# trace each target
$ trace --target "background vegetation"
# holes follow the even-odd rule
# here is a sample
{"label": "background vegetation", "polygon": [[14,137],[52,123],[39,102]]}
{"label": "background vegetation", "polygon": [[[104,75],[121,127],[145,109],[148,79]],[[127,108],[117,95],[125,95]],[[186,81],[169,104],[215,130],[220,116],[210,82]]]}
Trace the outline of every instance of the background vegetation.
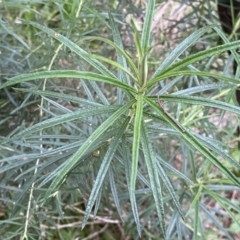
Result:
{"label": "background vegetation", "polygon": [[[239,70],[234,77],[232,70],[233,58],[239,63],[236,51],[240,43],[228,38],[221,30],[215,1],[155,1],[136,1],[32,0],[0,1],[0,54],[1,80],[0,93],[0,234],[3,239],[140,239],[176,239],[240,239],[239,153],[236,133],[240,111],[235,98],[235,91],[239,84]],[[231,51],[230,58],[227,51]]]}

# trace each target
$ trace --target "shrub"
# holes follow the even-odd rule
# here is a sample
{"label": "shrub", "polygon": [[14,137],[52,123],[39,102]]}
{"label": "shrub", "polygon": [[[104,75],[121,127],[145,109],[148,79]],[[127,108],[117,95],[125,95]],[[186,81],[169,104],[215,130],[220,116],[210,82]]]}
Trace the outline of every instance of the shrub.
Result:
{"label": "shrub", "polygon": [[[54,237],[54,233],[46,226],[56,225],[55,215],[64,219],[64,211],[76,210],[73,206],[83,199],[83,204],[78,204],[85,213],[81,225],[85,227],[90,216],[96,216],[99,211],[104,212],[103,204],[114,204],[120,218],[128,223],[132,236],[135,231],[131,226],[134,219],[139,236],[143,234],[150,237],[169,239],[188,239],[196,239],[200,236],[209,236],[209,232],[204,229],[209,221],[231,240],[231,236],[221,223],[222,214],[215,215],[209,201],[213,199],[233,220],[237,221],[231,209],[239,213],[239,208],[222,195],[222,191],[239,190],[240,181],[237,172],[240,165],[228,152],[228,146],[222,141],[229,136],[229,129],[219,129],[218,123],[213,122],[213,114],[222,116],[217,120],[222,121],[224,114],[229,113],[240,115],[239,107],[229,103],[234,89],[239,85],[239,79],[228,75],[198,69],[198,64],[207,59],[226,51],[231,51],[236,61],[239,62],[235,49],[239,46],[240,41],[230,42],[216,25],[209,23],[195,31],[183,40],[156,68],[151,65],[151,55],[155,48],[151,44],[151,26],[156,1],[148,1],[141,35],[132,19],[131,23],[136,55],[124,47],[117,24],[116,16],[112,13],[105,14],[103,19],[101,14],[97,15],[111,33],[113,40],[98,36],[81,36],[74,41],[68,39],[68,34],[53,30],[34,21],[21,20],[33,29],[39,29],[42,39],[55,38],[60,44],[52,60],[54,60],[62,47],[68,49],[78,64],[77,70],[64,69],[51,70],[51,63],[47,70],[21,74],[9,79],[1,85],[0,89],[16,86],[15,91],[25,93],[24,106],[29,100],[39,101],[39,116],[32,125],[21,126],[9,135],[2,138],[2,158],[1,163],[2,201],[8,206],[10,218],[2,220],[2,233],[9,239],[18,236],[35,239],[39,236]],[[184,53],[211,31],[215,31],[225,43],[184,57]],[[99,55],[97,49],[101,44],[115,53],[115,58]],[[194,81],[183,91],[181,81]],[[76,233],[64,232],[65,239],[76,237]],[[71,89],[66,85],[75,83],[76,89]],[[213,79],[219,79],[218,83],[213,83]],[[96,48],[96,54],[91,48]],[[182,166],[177,165],[177,159]],[[9,209],[14,205],[14,211]]]}

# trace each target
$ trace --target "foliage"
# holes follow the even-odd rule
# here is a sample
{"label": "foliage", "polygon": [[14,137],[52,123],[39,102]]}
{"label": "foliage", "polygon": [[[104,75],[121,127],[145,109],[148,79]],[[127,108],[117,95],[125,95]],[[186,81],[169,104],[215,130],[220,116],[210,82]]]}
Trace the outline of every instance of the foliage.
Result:
{"label": "foliage", "polygon": [[[157,65],[152,64],[153,55],[157,54],[151,42],[151,37],[155,41],[156,36],[151,35],[155,6],[155,1],[148,1],[142,31],[133,19],[130,23],[132,33],[113,11],[107,13],[103,8],[101,13],[92,10],[93,3],[78,1],[59,2],[51,1],[48,7],[57,6],[49,20],[59,11],[62,20],[53,28],[42,24],[29,13],[19,20],[24,31],[29,31],[28,42],[35,41],[36,36],[40,37],[36,44],[42,43],[45,47],[44,52],[47,56],[37,56],[41,61],[41,67],[35,64],[32,72],[25,73],[24,68],[1,84],[0,89],[12,90],[24,96],[21,104],[17,105],[11,114],[31,106],[37,107],[38,116],[29,123],[22,122],[20,126],[1,138],[1,198],[6,212],[1,222],[1,233],[5,239],[42,239],[82,239],[92,234],[88,225],[90,216],[105,223],[104,232],[111,222],[121,229],[120,222],[101,217],[106,214],[115,219],[120,219],[126,224],[125,228],[128,235],[135,239],[139,237],[157,239],[208,239],[209,235],[217,237],[219,232],[228,239],[233,239],[230,232],[237,227],[231,224],[230,231],[224,227],[221,210],[231,218],[234,223],[238,223],[240,208],[224,195],[229,191],[239,191],[240,181],[238,174],[240,164],[231,156],[230,145],[225,144],[232,138],[237,124],[221,127],[226,115],[233,119],[240,115],[240,108],[234,105],[233,94],[239,83],[239,78],[229,75],[227,71],[210,71],[205,67],[217,62],[217,56],[230,50],[235,60],[239,61],[235,50],[239,45],[240,41],[230,42],[216,24],[205,21],[204,26],[188,35]],[[195,45],[212,35],[222,38],[222,44],[193,52]],[[11,35],[27,49],[29,46],[1,21],[6,36]],[[127,32],[131,39],[131,48],[126,45]],[[38,3],[44,12],[49,13],[45,4]],[[84,228],[82,232],[74,231],[73,226]],[[69,226],[69,230],[60,230],[64,223]],[[218,230],[212,232],[206,228],[210,225]],[[75,219],[79,217],[83,220],[75,226]],[[40,8],[29,6],[31,13]],[[211,206],[212,199],[217,205],[217,209]],[[213,116],[218,116],[218,122],[213,122]],[[103,230],[95,229],[100,237]],[[121,6],[114,2],[112,8]],[[1,125],[10,119],[4,118]],[[54,50],[45,51],[53,46]],[[119,29],[128,29],[122,33]]]}

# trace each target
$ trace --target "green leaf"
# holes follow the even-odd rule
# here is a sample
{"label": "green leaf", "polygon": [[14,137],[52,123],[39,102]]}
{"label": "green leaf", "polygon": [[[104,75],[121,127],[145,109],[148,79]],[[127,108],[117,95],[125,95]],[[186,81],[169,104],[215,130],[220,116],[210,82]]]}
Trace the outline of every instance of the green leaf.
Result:
{"label": "green leaf", "polygon": [[159,171],[159,175],[161,178],[163,182],[167,188],[173,200],[174,204],[176,207],[177,208],[178,212],[183,220],[185,221],[185,217],[181,209],[180,203],[179,202],[177,198],[177,196],[171,183],[166,174],[164,170],[160,164],[157,164],[157,167]]}
{"label": "green leaf", "polygon": [[189,209],[186,215],[187,216],[190,214],[193,208],[199,205],[199,200],[201,196],[203,188],[203,187],[202,183],[197,189],[197,193],[195,190],[194,193],[194,198],[191,203],[189,207]]}
{"label": "green leaf", "polygon": [[138,58],[139,59],[141,60],[142,59],[144,54],[140,41],[140,37],[136,26],[132,18],[131,21],[131,26],[133,30],[134,34],[133,32],[135,46],[137,50]]}
{"label": "green leaf", "polygon": [[147,97],[144,97],[144,100],[148,103],[150,107],[156,111],[157,111],[158,114],[168,123],[176,130],[182,134],[184,131],[185,133],[185,131],[184,127],[179,124],[181,123],[179,123],[170,116],[170,114],[169,114],[161,107]]}
{"label": "green leaf", "polygon": [[215,199],[218,204],[227,212],[234,222],[236,222],[240,230],[240,221],[239,223],[235,217],[235,215],[230,209],[229,211],[229,206],[223,197],[222,197],[216,193],[207,188],[207,186],[204,186],[205,191],[214,199]]}
{"label": "green leaf", "polygon": [[[123,136],[123,140],[122,145],[123,149],[125,149],[125,151],[123,151],[123,160],[125,172],[125,175],[129,192],[129,196],[131,191],[130,189],[131,173],[131,165],[129,160],[130,158],[130,154],[128,144],[127,146],[126,136]],[[132,210],[134,217],[134,219],[138,229],[141,229],[138,212],[136,200],[135,195],[132,204]]]}
{"label": "green leaf", "polygon": [[177,46],[167,57],[161,64],[155,72],[152,77],[151,80],[161,73],[162,71],[172,65],[173,62],[176,61],[179,56],[188,48],[192,45],[205,33],[215,25],[208,25],[210,26],[206,26],[195,31]]}
{"label": "green leaf", "polygon": [[158,75],[150,80],[147,84],[148,89],[149,88],[153,86],[154,84],[158,82],[172,77],[181,76],[195,76],[210,77],[212,78],[221,80],[227,83],[229,83],[240,84],[240,79],[233,78],[225,76],[222,74],[217,74],[208,72],[200,71],[182,70],[184,71],[176,71],[170,72],[172,71],[167,72],[162,75],[163,74]]}
{"label": "green leaf", "polygon": [[[171,65],[163,70],[159,73],[154,75],[154,78],[158,76],[162,76],[169,73],[171,74],[173,72],[189,65],[195,62],[200,61],[208,57],[210,57],[216,54],[218,54],[226,51],[231,50],[238,48],[240,44],[240,40],[238,41],[236,41],[229,43],[221,45],[205,50],[199,52],[195,54],[193,54]],[[151,79],[149,82],[150,82],[153,80]]]}
{"label": "green leaf", "polygon": [[121,137],[124,133],[129,123],[130,118],[128,117],[119,129],[119,130],[116,136],[114,136],[109,146],[102,162],[95,181],[93,186],[91,192],[86,209],[84,217],[82,224],[83,229],[86,224],[92,209],[100,190],[103,184],[103,182],[107,173],[115,152],[118,146],[118,144],[121,139]]}
{"label": "green leaf", "polygon": [[213,90],[219,90],[219,91],[227,89],[231,89],[235,87],[235,85],[231,83],[209,83],[211,84],[199,85],[195,87],[191,87],[177,91],[172,94],[177,95],[191,95],[195,93],[203,93],[204,91]]}
{"label": "green leaf", "polygon": [[194,215],[194,231],[193,240],[198,240],[199,238],[199,230],[198,232],[199,226],[199,217],[200,219],[199,210],[199,197],[196,201]]}
{"label": "green leaf", "polygon": [[[107,96],[106,98],[103,88],[101,91],[101,89],[95,81],[90,81],[89,83],[98,97],[101,102],[105,105],[110,105],[109,101],[107,100]],[[83,82],[82,79],[81,82]]]}
{"label": "green leaf", "polygon": [[234,240],[230,235],[226,229],[222,226],[222,222],[219,221],[215,213],[214,214],[210,208],[210,210],[206,209],[205,204],[201,203],[199,205],[202,211],[206,214],[206,218],[210,220],[209,221],[211,220],[214,225],[218,228],[219,228],[219,230],[223,232],[229,240]]}
{"label": "green leaf", "polygon": [[144,95],[141,94],[137,95],[137,100],[135,113],[134,128],[133,137],[132,156],[131,176],[130,181],[130,199],[133,213],[135,221],[136,222],[139,235],[141,235],[140,225],[138,215],[135,208],[136,201],[135,196],[135,188],[137,175],[138,167],[139,148],[140,142],[141,130],[141,126],[143,110],[143,96]]}
{"label": "green leaf", "polygon": [[7,25],[7,23],[4,23],[0,18],[0,25],[7,33],[11,35],[17,40],[25,47],[29,50],[30,50],[30,47],[26,44],[28,43],[25,43],[21,37],[20,37],[10,29]]}
{"label": "green leaf", "polygon": [[115,48],[117,52],[123,56],[126,60],[130,67],[133,72],[133,77],[134,75],[136,79],[140,79],[139,78],[138,70],[135,64],[134,63],[133,59],[131,59],[131,57],[119,46],[113,42],[106,38],[94,36],[95,37],[85,37],[81,39],[84,40],[99,40],[104,42],[110,45]]}
{"label": "green leaf", "polygon": [[[134,79],[135,77],[128,71],[126,70],[128,69],[127,62],[124,56],[124,55],[117,51],[117,56],[118,62],[122,67],[121,71],[119,71],[119,79],[120,79],[125,83],[129,85],[130,85],[130,81],[129,76],[130,76]],[[109,17],[111,29],[113,36],[114,42],[119,48],[123,50],[124,49],[123,46],[122,40],[118,29],[116,25],[113,17],[111,13],[109,11]],[[136,78],[135,81],[137,82]]]}
{"label": "green leaf", "polygon": [[133,99],[126,104],[121,107],[106,120],[96,129],[82,145],[75,153],[75,154],[68,159],[65,163],[61,165],[62,167],[59,171],[57,175],[51,184],[45,196],[44,201],[49,197],[52,191],[56,190],[59,184],[72,169],[74,166],[85,153],[98,138],[112,125],[120,118],[122,114],[123,114],[134,104],[135,100]]}
{"label": "green leaf", "polygon": [[148,48],[149,48],[150,42],[151,27],[153,16],[153,15],[155,8],[155,0],[152,0],[147,2],[146,14],[144,20],[143,29],[141,39],[141,47],[143,50],[145,54]]}
{"label": "green leaf", "polygon": [[161,95],[161,99],[167,102],[174,102],[188,104],[195,105],[199,105],[209,107],[211,107],[224,110],[235,113],[236,114],[240,116],[240,108],[237,106],[224,102],[216,100],[206,98],[202,97],[193,96],[183,95],[178,95],[172,94],[170,95]]}
{"label": "green leaf", "polygon": [[217,167],[218,167],[221,172],[227,176],[229,180],[230,180],[235,184],[239,186],[240,186],[240,180],[230,171],[215,157],[213,153],[206,148],[196,137],[184,128],[178,123],[167,115],[165,113],[163,109],[159,107],[156,103],[152,102],[149,98],[145,97],[144,99],[150,107],[154,110],[177,131],[181,134],[182,138],[185,139],[186,143],[190,146],[195,148],[196,149],[204,156],[209,160]]}
{"label": "green leaf", "polygon": [[51,118],[34,125],[25,129],[12,137],[11,140],[13,141],[17,139],[21,139],[35,132],[64,123],[68,121],[78,120],[86,118],[90,116],[104,114],[114,112],[119,108],[115,106],[103,106],[101,107],[93,107],[90,109],[77,110],[77,111],[69,113],[54,117]]}
{"label": "green leaf", "polygon": [[[123,82],[129,85],[130,85],[130,81],[129,77],[131,77],[134,82],[137,82],[137,77],[136,79],[134,75],[132,75],[132,73],[128,71],[128,67],[126,63],[125,59],[121,54],[117,52],[119,56],[118,59],[119,62],[122,62],[119,64],[118,62],[110,60],[109,58],[106,58],[102,56],[97,55],[93,55],[92,54],[93,58],[103,61],[101,62],[105,62],[114,67],[118,69],[121,73],[118,79],[122,81],[123,78]],[[124,60],[121,59],[124,58]]]}
{"label": "green leaf", "polygon": [[158,174],[157,168],[156,161],[152,148],[149,137],[147,133],[147,129],[143,121],[142,120],[141,139],[141,143],[147,168],[151,186],[152,191],[159,220],[160,227],[165,239],[166,239],[166,235],[165,218],[164,208],[163,201],[161,186],[161,185]]}
{"label": "green leaf", "polygon": [[99,190],[99,194],[98,192],[95,202],[94,209],[94,214],[93,212],[94,219],[96,217],[97,213],[98,210],[101,202],[102,192],[103,187],[101,186]]}
{"label": "green leaf", "polygon": [[118,213],[120,218],[122,221],[123,223],[123,219],[121,214],[121,210],[119,198],[118,196],[116,184],[114,178],[114,173],[112,168],[111,165],[110,165],[108,173],[109,177],[109,179],[111,190],[113,197],[114,202]]}
{"label": "green leaf", "polygon": [[18,91],[27,92],[31,93],[35,95],[46,96],[59,99],[65,100],[71,102],[81,104],[79,105],[84,105],[84,107],[93,107],[102,106],[102,104],[96,102],[90,101],[86,99],[75,96],[68,94],[60,93],[56,92],[48,91],[47,90],[43,91],[35,89],[16,88],[13,88],[17,90]]}
{"label": "green leaf", "polygon": [[220,144],[218,145],[217,143],[215,144],[212,138],[208,138],[200,135],[196,133],[192,132],[192,134],[208,148],[215,152],[216,153],[220,156],[222,156],[224,159],[228,161],[237,168],[240,169],[240,163],[234,159],[225,151],[224,150]]}
{"label": "green leaf", "polygon": [[[77,164],[81,164],[81,162],[85,160],[87,156],[92,155],[93,151],[94,151],[104,146],[108,145],[108,140],[117,133],[116,129],[111,129],[107,131],[106,131],[98,138],[94,141],[84,154],[81,159],[80,158]],[[60,165],[59,169],[55,169],[55,170],[47,175],[44,176],[44,180],[40,183],[39,188],[44,185],[55,177],[57,176],[59,170],[60,169],[65,165],[63,164],[61,165]],[[76,148],[79,148],[84,141],[82,140],[83,141],[77,143],[69,144],[68,143],[66,151],[67,156],[76,152]],[[43,168],[51,164],[51,162],[55,162],[59,160],[55,155],[53,161],[50,161],[44,164]],[[48,152],[44,154],[41,154],[42,157],[49,157]],[[59,148],[52,152],[54,152],[58,151],[58,153],[64,148]],[[65,159],[64,154],[62,154],[65,161]],[[70,154],[69,152],[70,149]]]}
{"label": "green leaf", "polygon": [[72,70],[54,70],[50,71],[45,71],[39,72],[20,75],[9,79],[9,80],[0,86],[0,89],[19,83],[22,83],[28,81],[40,79],[51,78],[81,78],[86,80],[90,80],[104,82],[121,88],[121,89],[133,92],[136,92],[136,89],[120,81],[116,78],[114,78],[91,72],[78,71]]}
{"label": "green leaf", "polygon": [[113,73],[108,70],[104,65],[92,57],[92,55],[88,53],[79,46],[67,38],[60,34],[50,29],[35,22],[23,20],[21,21],[28,23],[44,32],[53,37],[57,40],[62,43],[66,46],[72,51],[82,58],[97,70],[104,75],[112,77],[115,77]]}
{"label": "green leaf", "polygon": [[[227,38],[225,33],[217,26],[213,26],[213,28],[222,39],[224,42],[225,43],[229,43],[229,39]],[[234,59],[237,63],[239,67],[240,66],[240,62],[239,57],[236,51],[237,50],[230,50],[234,57]],[[208,24],[213,24],[210,21],[203,16],[201,16],[205,19],[204,20],[208,22]],[[235,15],[234,17],[236,17]]]}
{"label": "green leaf", "polygon": [[[158,155],[157,157],[161,163],[162,166],[163,165],[175,174],[178,178],[182,178],[184,180],[189,184],[193,186],[195,185],[194,182],[185,175],[169,164],[161,158]],[[158,163],[157,161],[157,165],[160,170],[161,167],[159,161]]]}

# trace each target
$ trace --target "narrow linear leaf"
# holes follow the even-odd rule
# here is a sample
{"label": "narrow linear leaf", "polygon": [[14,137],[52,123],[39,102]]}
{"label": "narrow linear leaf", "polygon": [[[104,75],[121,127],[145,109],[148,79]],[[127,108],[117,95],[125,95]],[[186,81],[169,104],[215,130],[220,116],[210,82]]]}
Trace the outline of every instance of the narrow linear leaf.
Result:
{"label": "narrow linear leaf", "polygon": [[91,54],[88,53],[79,46],[70,40],[59,33],[56,32],[47,27],[46,27],[35,22],[23,20],[21,21],[28,23],[46,33],[53,37],[57,40],[62,43],[75,53],[82,58],[91,65],[97,70],[104,75],[110,76],[111,77],[115,77],[115,75],[111,72],[100,62],[93,58]]}
{"label": "narrow linear leaf", "polygon": [[119,46],[113,42],[106,38],[94,36],[95,37],[92,37],[88,36],[90,37],[85,37],[81,40],[99,40],[104,42],[114,47],[119,54],[120,54],[124,57],[125,57],[126,60],[130,67],[133,72],[133,74],[138,80],[139,78],[138,69],[134,63],[134,62],[130,56]]}
{"label": "narrow linear leaf", "polygon": [[[5,172],[10,171],[15,168],[18,169],[24,165],[26,165],[36,160],[34,159],[29,159],[31,160],[26,160],[12,163],[10,164],[6,164],[3,166],[1,166],[0,170],[0,174],[4,173]],[[5,162],[5,159],[4,160]]]}
{"label": "narrow linear leaf", "polygon": [[[125,173],[128,189],[130,195],[130,188],[131,170],[130,157],[130,155],[129,148],[127,144],[126,138],[127,137],[123,136],[123,140],[122,145],[123,145],[123,149],[127,149],[124,151],[123,152],[123,157]],[[136,200],[135,198],[132,205],[132,210],[134,214],[135,212],[135,223],[136,221],[138,225],[139,223],[139,230],[140,228],[140,224],[138,212]]]}
{"label": "narrow linear leaf", "polygon": [[163,182],[167,188],[173,200],[174,204],[176,207],[178,211],[178,212],[183,220],[185,221],[186,220],[181,208],[181,206],[177,198],[177,196],[171,183],[167,176],[167,175],[164,170],[160,164],[157,164],[157,167],[159,171],[159,175],[161,178]]}
{"label": "narrow linear leaf", "polygon": [[122,217],[120,204],[118,196],[116,184],[114,178],[114,174],[111,166],[110,165],[108,173],[110,185],[111,190],[113,197],[114,202],[118,213],[120,218],[122,221],[123,223],[123,219]]}
{"label": "narrow linear leaf", "polygon": [[116,111],[119,108],[115,106],[103,106],[101,107],[97,107],[89,109],[79,110],[69,113],[54,117],[51,118],[34,125],[25,129],[19,133],[13,136],[11,139],[13,141],[17,139],[21,139],[35,132],[64,123],[65,122],[70,121],[83,119],[91,116],[109,113]]}
{"label": "narrow linear leaf", "polygon": [[211,107],[224,110],[235,113],[236,114],[240,116],[240,108],[237,106],[224,102],[216,100],[206,98],[202,97],[193,96],[183,95],[178,95],[172,94],[170,95],[161,95],[161,99],[167,102],[174,102],[187,104],[196,105],[200,105],[208,107]]}
{"label": "narrow linear leaf", "polygon": [[[213,28],[222,39],[224,42],[225,43],[229,43],[229,40],[227,36],[226,38],[226,34],[218,27],[220,26],[213,26]],[[240,66],[240,62],[239,57],[236,51],[237,50],[231,50],[232,55],[233,53],[234,58],[238,65],[239,66]],[[203,16],[202,16],[204,19],[208,24],[213,24],[210,21]]]}
{"label": "narrow linear leaf", "polygon": [[171,117],[171,115],[164,110],[163,107],[161,107],[147,97],[144,98],[144,99],[149,105],[151,107],[155,110],[157,110],[157,113],[169,124],[176,130],[179,132],[180,131],[181,133],[185,132],[185,130],[183,126]]}
{"label": "narrow linear leaf", "polygon": [[71,102],[80,104],[85,106],[92,107],[102,106],[102,104],[95,102],[87,100],[86,99],[75,96],[68,94],[61,93],[57,92],[47,91],[43,91],[35,89],[16,88],[15,88],[13,88],[17,90],[18,91],[27,92],[31,93],[35,95],[46,96],[59,99],[65,100]]}
{"label": "narrow linear leaf", "polygon": [[137,50],[138,55],[138,59],[142,59],[143,55],[144,55],[142,47],[140,42],[140,38],[138,30],[135,24],[133,19],[131,19],[131,26],[133,30],[134,43]]}
{"label": "narrow linear leaf", "polygon": [[209,210],[207,209],[206,208],[204,203],[200,203],[199,206],[201,209],[203,213],[205,213],[207,218],[210,219],[217,228],[224,233],[229,240],[234,240],[228,232],[222,225],[222,222],[219,221],[216,215]]}
{"label": "narrow linear leaf", "polygon": [[124,90],[130,91],[132,92],[136,92],[136,89],[122,82],[115,78],[110,77],[95,73],[91,72],[80,71],[70,70],[53,70],[51,71],[46,71],[38,72],[34,73],[24,74],[11,78],[6,82],[0,86],[0,89],[19,83],[23,83],[24,82],[38,79],[53,78],[81,78],[86,80],[90,80],[104,82],[118,87]]}
{"label": "narrow linear leaf", "polygon": [[73,156],[72,156],[65,162],[63,167],[58,173],[58,174],[53,181],[50,186],[45,196],[44,201],[49,197],[52,191],[56,189],[58,185],[79,160],[91,146],[107,129],[119,119],[121,115],[128,111],[130,107],[134,104],[135,100],[133,99],[126,104],[121,107],[114,113],[96,129],[82,145],[76,152]]}
{"label": "narrow linear leaf", "polygon": [[199,199],[196,200],[194,215],[194,231],[193,240],[197,240],[199,239],[198,235],[199,233],[198,229],[199,229],[198,225],[199,227],[199,216],[200,218],[199,213]]}
{"label": "narrow linear leaf", "polygon": [[29,50],[30,50],[30,47],[24,42],[22,38],[21,38],[13,31],[7,26],[7,23],[3,22],[0,18],[0,25],[7,33],[11,35],[25,47]]}
{"label": "narrow linear leaf", "polygon": [[[98,18],[100,23],[101,21],[104,25],[109,27],[109,24],[107,20],[108,18],[108,14],[106,12],[102,12],[100,13],[96,11],[98,10],[94,8],[94,9],[90,6],[88,7],[85,3],[84,8],[85,9],[90,13],[86,15],[82,16],[86,19],[92,19],[94,17]],[[125,24],[119,21],[119,23],[124,25]]]}
{"label": "narrow linear leaf", "polygon": [[[157,157],[161,163],[161,165],[163,165],[178,176],[178,178],[182,178],[183,179],[189,184],[193,186],[195,185],[194,182],[185,175],[169,164],[158,156]],[[158,168],[160,168],[160,165],[159,167],[160,163],[158,161],[157,164]]]}
{"label": "narrow linear leaf", "polygon": [[191,203],[189,207],[189,209],[186,215],[187,217],[195,206],[196,208],[196,204],[198,204],[198,202],[201,196],[203,188],[203,185],[200,185],[198,188],[196,194],[194,191],[194,198]]}
{"label": "narrow linear leaf", "polygon": [[[124,56],[117,51],[117,57],[118,61],[123,68],[121,72],[120,70],[120,76],[119,76],[122,81],[127,84],[130,85],[130,81],[129,76],[130,76],[134,79],[133,75],[132,74],[126,70],[128,69],[127,62]],[[114,42],[119,48],[123,49],[123,45],[121,37],[119,31],[117,27],[114,19],[111,13],[109,11],[109,20],[111,28],[111,29],[113,36]],[[137,81],[136,78],[135,81]]]}
{"label": "narrow linear leaf", "polygon": [[134,127],[133,137],[132,156],[131,176],[130,181],[130,197],[131,205],[134,217],[134,219],[136,223],[139,235],[141,235],[140,232],[141,232],[140,227],[139,218],[135,208],[136,203],[135,192],[135,188],[137,175],[138,167],[139,147],[140,143],[141,127],[142,118],[143,110],[143,96],[144,95],[140,94],[137,97],[136,110],[135,114]]}
{"label": "narrow linear leaf", "polygon": [[204,188],[209,195],[214,199],[215,199],[218,204],[227,212],[232,219],[238,226],[240,229],[240,223],[231,210],[229,210],[229,205],[226,205],[225,200],[225,199],[220,196],[216,193],[212,191],[206,187],[204,185]]}
{"label": "narrow linear leaf", "polygon": [[86,209],[84,217],[82,224],[83,229],[86,224],[92,209],[100,190],[103,184],[103,182],[107,173],[115,152],[118,146],[118,144],[121,139],[121,137],[124,133],[129,123],[130,118],[128,117],[124,122],[120,128],[117,134],[113,139],[109,146],[102,162],[92,189],[91,192]]}
{"label": "narrow linear leaf", "polygon": [[[220,201],[226,205],[229,212],[229,210],[233,213],[235,210],[239,215],[240,213],[240,206],[235,203],[232,199],[225,198],[225,196],[221,196],[221,191],[232,191],[236,190],[239,191],[240,189],[236,189],[236,187],[227,185],[223,186],[221,189],[222,185],[217,188],[209,188],[209,185],[204,185],[204,189],[205,188],[212,193],[216,193],[216,190],[220,191],[220,194],[217,194],[218,201]],[[225,187],[229,187],[229,188],[225,190],[224,186]],[[239,225],[240,223],[240,222],[238,223]]]}
{"label": "narrow linear leaf", "polygon": [[155,0],[147,1],[146,15],[145,16],[143,27],[141,39],[141,47],[144,51],[144,52],[148,49],[150,42],[151,27],[153,16],[153,15],[155,8]]}
{"label": "narrow linear leaf", "polygon": [[[62,159],[66,159],[66,156],[69,156],[69,154],[74,153],[77,147],[78,149],[81,144],[82,144],[83,140],[81,141],[77,141],[73,143],[67,144],[66,144],[62,147],[54,149],[38,155],[39,156],[34,159],[40,158],[47,157],[48,161],[37,166],[40,166],[42,170],[43,169],[54,163],[60,165],[56,162]],[[116,129],[112,129],[106,132],[105,132],[95,141],[82,158],[81,161],[84,161],[86,157],[93,153],[95,150],[107,145],[109,140],[112,136],[116,134]],[[57,174],[58,171],[54,172],[52,172],[48,175],[44,177],[44,179],[38,187],[40,188],[42,186],[53,179]],[[34,170],[36,166],[35,166],[31,168],[29,168],[18,175],[15,179],[16,180],[20,178],[27,173]],[[55,156],[50,157],[53,153]],[[78,163],[79,165],[80,163],[80,159]]]}
{"label": "narrow linear leaf", "polygon": [[193,135],[207,147],[216,153],[220,156],[221,156],[226,160],[228,161],[237,168],[240,169],[240,163],[234,159],[221,147],[220,147],[212,141],[212,139],[202,136],[196,133],[192,132]]}
{"label": "narrow linear leaf", "polygon": [[150,80],[147,84],[147,87],[151,87],[156,83],[162,80],[173,77],[180,76],[195,76],[210,77],[216,79],[222,80],[227,83],[229,83],[240,84],[240,79],[224,76],[223,74],[219,74],[207,72],[201,71],[183,70],[182,71],[178,71],[166,72],[166,73],[162,75],[158,75]]}
{"label": "narrow linear leaf", "polygon": [[141,143],[147,168],[152,190],[153,195],[156,207],[159,220],[160,227],[163,235],[165,240],[166,238],[165,215],[164,210],[163,199],[162,194],[161,185],[158,174],[155,159],[150,141],[150,140],[147,133],[147,129],[143,121],[142,122],[141,139]]}
{"label": "narrow linear leaf", "polygon": [[99,208],[101,202],[102,192],[102,187],[101,187],[97,196],[96,201],[95,199],[94,211],[93,216],[96,217],[97,216],[97,212]]}
{"label": "narrow linear leaf", "polygon": [[105,105],[110,105],[109,100],[108,102],[107,98],[104,93],[104,90],[101,90],[97,83],[95,81],[91,81],[89,82],[91,86],[101,102]]}
{"label": "narrow linear leaf", "polygon": [[210,29],[213,28],[214,25],[208,25],[210,26],[206,26],[197,30],[189,36],[176,47],[161,64],[155,72],[152,77],[153,78],[155,77],[163,71],[164,69],[169,67],[184,51],[192,45],[205,33]]}
{"label": "narrow linear leaf", "polygon": [[122,152],[123,156],[123,161],[124,165],[125,173],[127,184],[129,190],[130,192],[130,173],[131,167],[129,159],[130,159],[130,154],[129,149],[127,143],[126,137],[124,134],[122,141],[122,148],[127,150]]}
{"label": "narrow linear leaf", "polygon": [[[130,178],[131,168],[130,159],[129,144],[127,145],[126,139],[124,136],[123,141],[126,141],[123,143],[123,147],[124,151],[125,149],[127,150],[123,152],[124,161],[125,161],[126,158],[128,162],[123,162],[125,170],[126,177],[128,188],[129,191],[130,187]],[[145,185],[149,188],[151,187],[149,182],[139,171],[137,174],[137,178]],[[117,159],[121,162],[123,161],[121,159]]]}
{"label": "narrow linear leaf", "polygon": [[203,93],[205,91],[212,90],[216,90],[216,89],[220,90],[227,89],[231,89],[235,87],[235,85],[230,83],[210,83],[212,84],[201,85],[194,87],[190,87],[186,89],[183,89],[173,93],[175,95],[189,95],[197,93]]}
{"label": "narrow linear leaf", "polygon": [[136,83],[137,81],[137,80],[133,74],[129,71],[128,70],[128,65],[127,67],[126,62],[124,65],[122,58],[124,57],[117,52],[117,55],[120,55],[118,58],[122,57],[121,58],[117,60],[122,63],[120,64],[117,62],[109,59],[102,56],[97,55],[93,55],[94,58],[100,60],[109,64],[118,69],[121,73],[121,76],[123,76],[118,79],[123,80],[121,79],[125,80],[123,82],[129,85],[130,83],[130,81],[129,77],[131,77]]}
{"label": "narrow linear leaf", "polygon": [[88,100],[89,99],[91,101],[95,101],[94,96],[92,95],[94,95],[93,91],[90,90],[90,86],[87,84],[86,83],[83,79],[80,79],[81,84],[84,92],[86,95]]}
{"label": "narrow linear leaf", "polygon": [[[154,75],[154,77],[162,75],[165,75],[166,73],[170,73],[174,71],[178,70],[189,65],[198,61],[200,61],[206,58],[226,51],[231,50],[238,48],[239,48],[240,43],[240,39],[239,41],[236,41],[229,43],[221,45],[202,51],[199,52],[195,54],[193,54],[177,62],[166,68],[157,75]],[[151,78],[150,82],[152,80]]]}
{"label": "narrow linear leaf", "polygon": [[165,115],[163,109],[162,109],[155,103],[151,100],[149,98],[145,97],[144,99],[149,106],[154,110],[170,124],[174,129],[180,133],[182,137],[186,140],[187,144],[188,144],[196,149],[204,156],[209,160],[217,167],[218,167],[220,171],[228,177],[228,179],[238,186],[240,186],[240,180],[230,171],[215,157],[213,153],[206,148],[196,137],[184,128],[178,123],[177,122],[172,120],[168,115]]}

